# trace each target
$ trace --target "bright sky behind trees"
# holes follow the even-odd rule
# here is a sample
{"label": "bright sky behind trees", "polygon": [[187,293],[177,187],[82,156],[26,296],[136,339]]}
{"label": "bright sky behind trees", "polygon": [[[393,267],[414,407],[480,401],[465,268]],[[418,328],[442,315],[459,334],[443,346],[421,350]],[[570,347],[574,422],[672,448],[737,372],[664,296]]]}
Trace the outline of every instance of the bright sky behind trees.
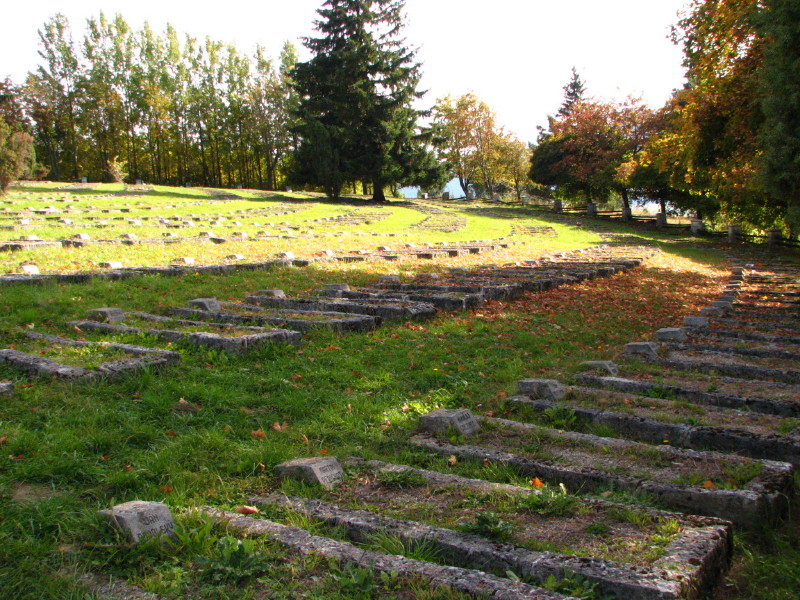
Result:
{"label": "bright sky behind trees", "polygon": [[[683,86],[682,50],[668,39],[670,28],[686,0],[406,0],[407,40],[419,48],[418,58],[423,64],[422,89],[430,90],[424,101],[426,107],[445,95],[459,96],[472,90],[497,113],[499,122],[528,142],[536,139],[536,125],[546,125],[546,115],[556,113],[574,65],[586,85],[588,95],[620,100],[629,94],[640,95],[655,108],[663,104],[673,89]],[[0,44],[0,79],[10,76],[15,83],[23,83],[26,74],[39,64],[37,30],[58,11],[69,19],[75,40],[81,40],[86,19],[103,12],[109,17],[120,13],[135,30],[146,21],[159,33],[171,22],[180,33],[235,44],[241,52],[251,53],[259,43],[276,59],[285,40],[292,41],[306,58],[300,38],[312,34],[316,11],[324,0],[227,0],[207,8],[194,0],[37,0],[15,4]]]}

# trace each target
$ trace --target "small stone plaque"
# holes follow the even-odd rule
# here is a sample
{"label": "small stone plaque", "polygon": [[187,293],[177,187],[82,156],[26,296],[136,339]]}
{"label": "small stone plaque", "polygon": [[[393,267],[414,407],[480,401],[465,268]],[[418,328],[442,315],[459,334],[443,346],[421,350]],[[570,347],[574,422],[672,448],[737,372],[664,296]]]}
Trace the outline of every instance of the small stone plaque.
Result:
{"label": "small stone plaque", "polygon": [[634,342],[626,344],[625,353],[642,356],[649,358],[658,358],[658,347],[655,343],[649,342]]}
{"label": "small stone plaque", "polygon": [[378,277],[377,282],[380,283],[387,283],[389,284],[400,283],[400,277],[396,275],[386,275]]}
{"label": "small stone plaque", "polygon": [[333,283],[331,284],[324,284],[324,291],[350,291],[350,286],[346,283]]}
{"label": "small stone plaque", "polygon": [[616,364],[611,361],[586,361],[579,364],[579,366],[587,369],[608,373],[609,375],[616,376],[619,374],[619,370]]}
{"label": "small stone plaque", "polygon": [[423,430],[435,433],[440,433],[448,431],[451,427],[463,435],[470,435],[476,433],[480,430],[480,426],[474,415],[468,409],[438,409],[426,414],[420,416],[420,425]]}
{"label": "small stone plaque", "polygon": [[30,275],[36,275],[40,274],[39,268],[35,265],[31,265],[27,264],[28,265],[20,265],[20,269],[23,274]]}
{"label": "small stone plaque", "polygon": [[175,522],[168,507],[164,503],[140,501],[132,501],[117,505],[108,510],[100,511],[100,514],[106,517],[118,528],[129,536],[132,542],[137,543],[145,538],[155,536],[171,536],[175,526]]}
{"label": "small stone plaque", "polygon": [[730,312],[734,308],[732,303],[728,301],[723,301],[720,300],[711,302],[711,306],[715,308],[719,308],[726,312]]}
{"label": "small stone plaque", "polygon": [[705,328],[709,327],[709,319],[706,317],[702,317],[688,316],[683,319],[683,325],[687,327],[700,328]]}
{"label": "small stone plaque", "polygon": [[314,484],[318,484],[329,489],[333,487],[343,478],[343,470],[338,460],[334,457],[316,457],[312,458],[299,458],[284,462],[276,466],[276,471],[278,475],[282,477],[299,479]]}
{"label": "small stone plaque", "polygon": [[559,381],[551,379],[523,379],[518,382],[518,393],[532,398],[550,400],[558,400],[563,399],[565,395],[565,391],[562,385]]}
{"label": "small stone plaque", "polygon": [[119,308],[98,308],[90,311],[89,310],[88,317],[91,320],[108,323],[116,323],[124,321],[125,315],[124,310]]}
{"label": "small stone plaque", "polygon": [[188,305],[192,306],[208,311],[221,311],[221,306],[219,302],[216,298],[199,298],[188,301]]}
{"label": "small stone plaque", "polygon": [[14,385],[8,382],[0,383],[0,396],[8,395],[13,393],[14,389]]}
{"label": "small stone plaque", "polygon": [[265,289],[263,290],[259,290],[255,295],[277,298],[286,298],[284,291],[280,289]]}
{"label": "small stone plaque", "polygon": [[657,338],[661,341],[668,341],[683,342],[688,339],[686,332],[681,328],[661,328],[656,333]]}

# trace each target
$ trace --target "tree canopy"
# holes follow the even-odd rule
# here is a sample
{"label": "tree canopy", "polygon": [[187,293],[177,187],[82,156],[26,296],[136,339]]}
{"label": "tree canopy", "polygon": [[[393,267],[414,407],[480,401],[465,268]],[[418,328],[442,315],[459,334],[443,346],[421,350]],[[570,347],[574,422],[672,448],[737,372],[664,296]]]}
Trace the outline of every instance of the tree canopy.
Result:
{"label": "tree canopy", "polygon": [[372,187],[373,201],[385,200],[384,189],[387,185],[428,183],[437,167],[425,145],[425,140],[416,122],[421,113],[411,103],[424,95],[416,89],[420,78],[420,64],[415,61],[415,51],[407,47],[400,35],[403,25],[404,0],[327,0],[318,12],[320,19],[315,23],[320,36],[306,39],[304,43],[314,56],[307,62],[298,64],[291,73],[299,100],[295,113],[298,123],[295,129],[300,139],[293,178],[299,182],[323,186],[329,196],[338,197],[345,182],[362,181]]}

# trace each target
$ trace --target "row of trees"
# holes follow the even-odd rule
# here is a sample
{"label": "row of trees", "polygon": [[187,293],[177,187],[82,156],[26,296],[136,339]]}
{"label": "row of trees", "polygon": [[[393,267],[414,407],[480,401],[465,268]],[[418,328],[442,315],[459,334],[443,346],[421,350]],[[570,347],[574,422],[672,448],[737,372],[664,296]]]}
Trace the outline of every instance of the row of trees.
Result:
{"label": "row of trees", "polygon": [[518,200],[528,183],[527,173],[530,154],[527,144],[523,143],[512,133],[507,132],[496,123],[496,115],[487,104],[471,93],[455,99],[448,97],[439,100],[433,109],[433,121],[434,141],[440,160],[449,166],[449,172],[457,178],[464,192],[475,192],[479,195],[485,192],[492,196],[497,192],[513,188]]}
{"label": "row of trees", "polygon": [[57,14],[39,31],[42,63],[19,88],[7,81],[4,90],[9,111],[18,115],[13,127],[27,130],[34,135],[39,161],[53,180],[86,177],[99,181],[110,179],[125,164],[130,178],[157,183],[181,184],[190,181],[204,185],[231,186],[237,183],[274,189],[285,175],[298,138],[291,132],[293,103],[297,102],[288,77],[298,58],[295,49],[287,43],[276,66],[258,48],[253,57],[241,54],[232,46],[208,39],[201,43],[189,36],[181,40],[175,29],[169,26],[163,36],[155,34],[147,25],[135,32],[120,15],[111,20],[102,15],[87,21],[87,32],[79,45],[74,44],[66,18]]}
{"label": "row of trees", "polygon": [[800,233],[800,84],[796,69],[800,61],[800,6],[793,0],[694,0],[672,33],[675,42],[683,46],[687,83],[660,110],[652,110],[635,100],[615,104],[585,98],[583,86],[576,74],[565,89],[565,102],[538,141],[533,152],[530,175],[534,181],[547,185],[563,198],[605,199],[618,194],[626,206],[630,199],[658,200],[676,209],[693,211],[701,215],[747,224],[756,229],[784,228],[791,237]]}
{"label": "row of trees", "polygon": [[293,47],[286,45],[277,65],[268,60],[260,48],[252,57],[213,40],[180,39],[171,26],[162,37],[146,27],[134,32],[121,17],[91,19],[79,48],[73,43],[66,20],[57,14],[40,32],[42,64],[19,89],[7,82],[0,90],[0,107],[6,125],[0,133],[0,157],[17,154],[16,161],[0,160],[0,167],[30,163],[25,132],[33,135],[39,160],[51,178],[66,179],[87,176],[95,180],[124,175],[151,182],[275,188],[287,181],[315,187],[337,197],[346,188],[368,192],[381,202],[385,188],[411,184],[434,190],[456,176],[465,190],[493,193],[513,188],[518,195],[532,181],[560,197],[596,200],[619,196],[626,207],[636,200],[658,200],[675,208],[742,221],[763,228],[783,225],[796,234],[800,229],[800,82],[795,71],[800,58],[800,11],[795,0],[694,0],[674,31],[674,41],[683,45],[688,84],[656,111],[634,98],[617,104],[588,98],[576,72],[565,88],[564,102],[531,149],[497,125],[493,111],[472,94],[440,100],[431,111],[418,110],[420,65],[402,37],[404,0],[327,0],[318,12],[317,35],[304,41],[313,58],[301,64]]}

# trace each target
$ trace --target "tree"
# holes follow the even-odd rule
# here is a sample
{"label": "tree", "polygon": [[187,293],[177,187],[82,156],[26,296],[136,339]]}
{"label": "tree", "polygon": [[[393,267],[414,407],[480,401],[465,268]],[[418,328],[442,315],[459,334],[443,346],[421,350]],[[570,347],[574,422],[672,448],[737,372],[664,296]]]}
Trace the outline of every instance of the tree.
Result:
{"label": "tree", "polygon": [[572,105],[567,115],[561,118],[551,119],[549,133],[534,147],[531,160],[530,179],[539,184],[555,187],[562,197],[590,201],[598,198],[606,199],[617,184],[615,179],[619,165],[623,162],[627,150],[626,141],[620,126],[620,112],[618,107],[611,103],[596,101],[584,101]]}
{"label": "tree", "polygon": [[438,101],[432,112],[434,122],[438,127],[439,138],[437,142],[440,153],[440,159],[448,165],[452,175],[457,177],[462,188],[466,192],[476,183],[480,182],[485,189],[490,189],[494,180],[493,155],[496,148],[497,132],[495,122],[495,114],[486,103],[480,100],[472,92],[453,100],[449,96]]}
{"label": "tree", "polygon": [[557,118],[564,118],[569,115],[574,105],[584,102],[585,98],[585,85],[581,79],[574,66],[571,72],[571,80],[563,87],[564,95],[564,99],[562,104],[557,113]]}
{"label": "tree", "polygon": [[5,119],[0,118],[0,192],[5,193],[8,189],[12,181],[33,170],[35,159],[33,147],[33,139],[30,134],[20,131],[13,131]]}
{"label": "tree", "polygon": [[307,62],[297,64],[291,74],[299,99],[295,115],[300,123],[295,130],[301,139],[293,178],[299,182],[323,186],[330,195],[338,195],[344,182],[359,180],[372,185],[374,201],[385,201],[384,187],[396,183],[414,184],[424,178],[425,165],[429,164],[417,124],[421,112],[411,107],[411,102],[423,96],[416,89],[420,76],[420,65],[414,61],[415,51],[407,48],[399,34],[403,26],[404,0],[327,0],[318,12],[321,18],[315,24],[322,37],[305,39],[304,43],[314,56]]}
{"label": "tree", "polygon": [[764,152],[759,164],[762,186],[777,205],[785,207],[785,218],[792,235],[800,234],[800,118],[800,79],[797,74],[800,63],[800,7],[795,0],[767,0],[764,5],[766,9],[759,23],[763,28],[766,38],[763,69],[760,75],[761,103],[764,119],[759,139]]}

